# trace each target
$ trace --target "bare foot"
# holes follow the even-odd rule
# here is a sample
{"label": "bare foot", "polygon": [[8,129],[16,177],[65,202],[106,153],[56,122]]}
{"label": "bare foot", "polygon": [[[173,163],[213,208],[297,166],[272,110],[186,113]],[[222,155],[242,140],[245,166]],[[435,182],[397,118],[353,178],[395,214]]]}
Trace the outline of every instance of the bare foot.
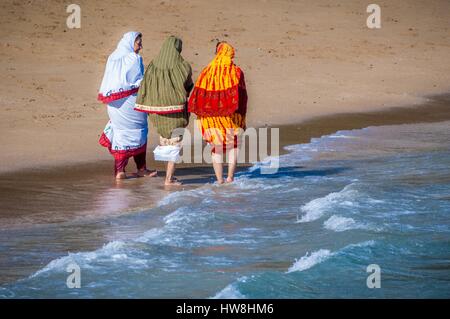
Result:
{"label": "bare foot", "polygon": [[217,184],[224,184],[224,180],[222,178],[221,180],[217,180]]}
{"label": "bare foot", "polygon": [[234,180],[234,178],[232,177],[227,177],[226,182],[227,183],[232,183]]}
{"label": "bare foot", "polygon": [[175,179],[171,179],[173,180],[166,180],[165,182],[165,186],[181,186],[182,184],[182,183]]}
{"label": "bare foot", "polygon": [[127,178],[127,174],[126,176],[125,172],[119,172],[116,176],[116,180],[122,180]]}
{"label": "bare foot", "polygon": [[158,172],[155,170],[156,171],[151,171],[147,169],[143,169],[145,170],[140,170],[135,174],[139,177],[153,177],[157,176]]}

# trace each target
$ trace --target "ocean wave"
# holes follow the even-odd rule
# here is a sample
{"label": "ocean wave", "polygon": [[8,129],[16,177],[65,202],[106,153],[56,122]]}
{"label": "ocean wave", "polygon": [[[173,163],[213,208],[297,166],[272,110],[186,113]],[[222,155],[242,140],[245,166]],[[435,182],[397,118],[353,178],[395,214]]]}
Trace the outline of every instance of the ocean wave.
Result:
{"label": "ocean wave", "polygon": [[262,177],[260,182],[256,179],[250,179],[243,176],[241,177],[237,177],[232,185],[233,187],[238,188],[242,190],[269,190],[282,188],[285,185],[281,183],[273,184],[269,184],[264,182]]}
{"label": "ocean wave", "polygon": [[376,243],[376,241],[374,240],[368,240],[366,241],[354,244],[350,244],[345,247],[344,247],[343,251],[345,251],[349,249],[358,248],[371,247],[375,245]]}
{"label": "ocean wave", "polygon": [[340,232],[352,229],[356,229],[360,227],[361,226],[357,223],[356,223],[354,219],[335,215],[334,215],[324,222],[324,227],[327,229],[332,230],[338,232]]}
{"label": "ocean wave", "polygon": [[335,134],[333,135],[329,135],[328,138],[358,138],[355,136],[345,135],[341,135]]}
{"label": "ocean wave", "polygon": [[[315,153],[322,151],[329,150],[329,142],[335,143],[334,139],[340,139],[338,138],[347,139],[355,139],[361,137],[356,135],[355,134],[355,130],[341,130],[343,131],[338,131],[333,134],[320,136],[322,137],[311,138],[309,143],[305,143],[299,144],[289,145],[283,148],[294,153],[306,153],[310,152]],[[309,159],[311,157],[303,155],[302,158],[305,159]]]}
{"label": "ocean wave", "polygon": [[350,250],[357,248],[362,248],[374,246],[376,242],[373,240],[366,241],[354,244],[350,244],[337,251],[333,252],[327,249],[320,249],[309,254],[309,252],[298,260],[296,260],[292,266],[288,269],[286,273],[302,271],[309,269],[316,265],[321,263],[327,260],[331,257],[341,255],[346,253]]}
{"label": "ocean wave", "polygon": [[324,261],[333,255],[330,250],[325,249],[321,249],[319,250],[314,252],[310,254],[308,253],[304,256],[297,260],[295,262],[288,270],[287,273],[302,271],[306,270]]}
{"label": "ocean wave", "polygon": [[301,207],[300,210],[305,214],[299,219],[297,219],[297,223],[302,223],[314,221],[320,218],[328,212],[334,210],[338,206],[352,206],[356,205],[355,199],[360,195],[358,191],[353,189],[354,185],[353,183],[344,187],[341,191],[337,192],[333,192],[323,197],[317,198],[312,200]]}
{"label": "ocean wave", "polygon": [[214,185],[211,184],[207,184],[192,190],[185,190],[173,192],[167,195],[160,200],[157,204],[158,207],[162,207],[164,206],[176,204],[180,202],[186,203],[189,199],[194,200],[199,198],[203,198],[214,194],[214,188],[213,190]]}
{"label": "ocean wave", "polygon": [[147,243],[158,238],[165,233],[163,228],[152,228],[134,240],[136,242]]}
{"label": "ocean wave", "polygon": [[215,214],[208,211],[197,211],[184,206],[177,209],[163,218],[164,224],[161,228],[152,228],[134,240],[136,242],[151,244],[174,246],[178,247],[185,246],[224,245],[251,244],[257,243],[257,241],[249,238],[248,234],[243,234],[233,235],[233,238],[227,238],[228,236],[199,232],[203,227],[202,225],[207,224],[210,220],[215,219]]}
{"label": "ocean wave", "polygon": [[53,260],[49,263],[43,268],[37,271],[28,278],[33,278],[45,273],[52,271],[65,271],[67,266],[72,263],[75,263],[80,266],[89,267],[89,263],[98,259],[99,258],[118,259],[119,254],[123,256],[120,258],[124,259],[123,254],[120,253],[123,248],[125,243],[121,241],[114,241],[104,245],[104,246],[96,251],[88,252],[70,253],[66,256],[58,258]]}
{"label": "ocean wave", "polygon": [[211,299],[246,299],[247,297],[239,291],[238,287],[237,287],[239,283],[246,282],[247,278],[246,276],[240,278],[235,282],[231,284],[230,284],[220,291],[214,295]]}
{"label": "ocean wave", "polygon": [[183,223],[188,223],[192,221],[193,214],[187,211],[188,210],[184,207],[180,207],[173,212],[168,215],[166,215],[163,219],[166,225],[171,225]]}
{"label": "ocean wave", "polygon": [[14,298],[16,296],[14,292],[6,288],[0,287],[0,299],[7,298]]}
{"label": "ocean wave", "polygon": [[165,216],[163,219],[166,228],[181,228],[185,229],[188,226],[192,226],[193,224],[197,225],[200,223],[205,222],[213,218],[214,218],[214,213],[210,212],[206,209],[200,211],[196,210],[191,207],[186,206],[179,207],[171,213]]}
{"label": "ocean wave", "polygon": [[[280,156],[269,156],[267,157],[261,161],[257,162],[253,162],[253,164],[247,171],[251,173],[260,170],[261,174],[271,174],[276,173],[280,165]],[[246,173],[237,173],[236,175],[238,176]]]}
{"label": "ocean wave", "polygon": [[382,227],[379,227],[369,224],[358,222],[351,218],[344,217],[337,215],[333,215],[325,221],[323,225],[325,229],[334,231],[339,232],[350,230],[357,230],[355,229],[368,230],[378,232],[382,230]]}

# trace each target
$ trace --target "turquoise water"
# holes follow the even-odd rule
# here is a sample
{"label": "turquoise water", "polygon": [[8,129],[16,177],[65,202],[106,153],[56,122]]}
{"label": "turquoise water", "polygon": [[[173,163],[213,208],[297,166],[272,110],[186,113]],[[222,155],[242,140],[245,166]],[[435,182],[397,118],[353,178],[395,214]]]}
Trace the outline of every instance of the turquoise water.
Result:
{"label": "turquoise water", "polygon": [[[360,130],[342,131],[313,140],[307,144],[288,146],[289,153],[280,157],[280,168],[277,174],[261,175],[260,163],[241,173],[233,184],[221,186],[207,184],[197,189],[175,192],[160,200],[156,207],[132,214],[91,222],[77,222],[45,226],[32,230],[1,231],[0,237],[10,239],[0,244],[0,251],[24,248],[11,237],[41,236],[43,246],[50,245],[45,234],[63,238],[99,235],[109,239],[101,248],[84,251],[74,248],[65,257],[57,254],[47,256],[52,261],[27,277],[0,287],[0,298],[53,297],[218,298],[450,298],[450,121],[441,123],[372,127]],[[81,288],[70,289],[66,287],[67,266],[74,262],[81,268]],[[369,273],[365,270],[369,264],[378,264],[381,270],[381,288],[369,289],[366,283]],[[25,250],[22,258],[30,258],[42,250]]]}

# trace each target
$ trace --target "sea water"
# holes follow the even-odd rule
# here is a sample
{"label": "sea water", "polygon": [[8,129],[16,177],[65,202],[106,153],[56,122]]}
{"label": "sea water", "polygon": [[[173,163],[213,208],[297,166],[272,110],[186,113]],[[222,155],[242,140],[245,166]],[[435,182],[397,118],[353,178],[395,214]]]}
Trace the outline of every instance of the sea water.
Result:
{"label": "sea water", "polygon": [[[109,239],[100,248],[84,251],[74,246],[68,254],[52,256],[51,260],[20,280],[0,286],[0,298],[42,298],[46,297],[83,298],[127,297],[134,298],[423,298],[450,298],[450,122],[437,123],[372,127],[359,130],[344,131],[314,139],[310,143],[287,146],[288,153],[280,157],[280,168],[276,174],[261,175],[261,162],[240,173],[233,184],[219,186],[210,183],[195,189],[174,192],[162,199],[151,209],[95,222],[76,222],[37,228],[0,234],[9,242],[0,244],[0,252],[9,249],[22,249],[24,256],[42,254],[42,250],[27,251],[19,242],[26,236],[35,236],[45,248],[48,232],[61,238],[99,235]],[[80,288],[68,288],[67,283],[71,263],[80,267]],[[377,265],[381,271],[377,274],[380,288],[370,288],[367,278],[373,274],[368,265]]]}

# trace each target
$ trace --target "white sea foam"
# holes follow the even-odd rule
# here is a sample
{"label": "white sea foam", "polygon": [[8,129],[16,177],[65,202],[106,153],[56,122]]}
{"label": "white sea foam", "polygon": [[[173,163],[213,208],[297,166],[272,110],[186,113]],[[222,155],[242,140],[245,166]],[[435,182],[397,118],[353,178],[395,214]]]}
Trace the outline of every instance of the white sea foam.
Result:
{"label": "white sea foam", "polygon": [[[163,226],[159,228],[152,228],[134,240],[137,242],[157,244],[173,246],[182,246],[191,242],[186,236],[189,237],[189,230],[194,228],[214,217],[214,213],[206,211],[199,212],[185,206],[184,206],[177,209],[163,218],[164,222]],[[191,241],[197,243],[208,243],[209,239],[212,242],[220,240],[216,238],[212,239],[208,237],[203,241],[201,240],[202,236],[196,235],[196,239]]]}
{"label": "white sea foam", "polygon": [[201,236],[194,240],[195,243],[203,245],[229,245],[248,244],[246,245],[254,244],[258,243],[258,241],[251,239],[232,240],[223,238],[212,238],[208,236]]}
{"label": "white sea foam", "polygon": [[304,214],[301,218],[297,220],[297,223],[302,223],[314,221],[320,218],[328,212],[336,208],[336,206],[350,206],[354,205],[354,201],[359,195],[357,190],[352,189],[354,184],[349,184],[340,191],[331,193],[323,197],[317,198],[312,200],[301,207],[300,209]]}
{"label": "white sea foam", "polygon": [[362,226],[355,222],[355,219],[343,217],[341,216],[334,215],[324,222],[324,227],[327,229],[332,230],[338,232],[346,231],[347,230],[360,228],[360,226]]}
{"label": "white sea foam", "polygon": [[15,297],[15,293],[12,291],[8,289],[0,287],[0,297],[1,299],[6,298],[13,298]]}
{"label": "white sea foam", "polygon": [[141,242],[146,243],[156,239],[160,237],[164,234],[164,229],[160,228],[152,228],[134,240],[137,242]]}
{"label": "white sea foam", "polygon": [[174,192],[167,195],[160,200],[157,205],[160,207],[163,206],[171,204],[178,200],[182,197],[183,193],[182,191],[176,191],[178,192]]}
{"label": "white sea foam", "polygon": [[370,247],[374,246],[376,242],[373,240],[366,241],[354,244],[350,244],[335,252],[331,252],[330,250],[326,249],[322,249],[315,251],[310,254],[308,253],[295,262],[288,270],[286,273],[288,273],[307,270],[318,264],[323,262],[331,257],[340,255],[351,249],[358,248]]}
{"label": "white sea foam", "polygon": [[246,299],[246,296],[240,292],[237,286],[239,283],[246,282],[247,278],[245,276],[238,279],[237,282],[230,284],[220,291],[214,295],[211,299]]}
{"label": "white sea foam", "polygon": [[295,262],[288,270],[287,273],[306,270],[324,261],[329,258],[333,255],[330,250],[325,249],[321,249],[319,250],[314,252],[310,254],[308,253],[304,256],[297,260]]}
{"label": "white sea foam", "polygon": [[205,196],[212,195],[214,191],[213,190],[214,185],[207,184],[197,189],[178,191],[174,192],[167,195],[158,202],[157,206],[160,207],[168,205],[174,204],[181,201],[184,203],[189,199],[193,199],[194,200],[200,198],[204,198]]}
{"label": "white sea foam", "polygon": [[249,172],[253,172],[259,169],[261,172],[261,174],[267,174],[276,173],[276,172],[279,167],[279,157],[269,156],[263,160],[259,162],[254,162],[252,166],[248,169]]}
{"label": "white sea foam", "polygon": [[382,229],[381,227],[377,227],[369,224],[358,222],[351,218],[344,217],[337,215],[333,215],[324,222],[323,226],[327,229],[339,232],[356,229],[362,229],[376,231],[381,231]]}
{"label": "white sea foam", "polygon": [[362,242],[355,244],[351,244],[343,248],[344,251],[348,249],[354,248],[371,247],[375,245],[376,243],[376,241],[374,240],[370,240]]}
{"label": "white sea foam", "polygon": [[[256,179],[251,179],[244,177],[239,177],[237,178],[236,178],[233,184],[232,183],[233,187],[236,187],[242,190],[256,190],[254,191],[263,190],[269,190],[282,188],[284,186],[282,183],[274,184],[269,184],[263,181],[259,181]],[[238,194],[242,196],[242,193]]]}
{"label": "white sea foam", "polygon": [[246,297],[232,284],[226,287],[215,295],[212,299],[245,299]]}
{"label": "white sea foam", "polygon": [[124,242],[120,241],[114,241],[105,245],[101,248],[95,251],[89,252],[70,253],[66,256],[53,260],[49,263],[43,268],[33,274],[28,278],[33,278],[47,272],[52,271],[65,271],[65,267],[71,263],[74,262],[81,266],[81,264],[85,266],[89,263],[99,258],[108,257],[114,259],[113,255],[117,255],[120,250],[125,246]]}
{"label": "white sea foam", "polygon": [[356,138],[355,136],[341,135],[332,135],[328,136],[328,138]]}
{"label": "white sea foam", "polygon": [[190,214],[182,207],[180,207],[173,212],[163,218],[164,222],[169,225],[172,224],[191,221],[190,220]]}

